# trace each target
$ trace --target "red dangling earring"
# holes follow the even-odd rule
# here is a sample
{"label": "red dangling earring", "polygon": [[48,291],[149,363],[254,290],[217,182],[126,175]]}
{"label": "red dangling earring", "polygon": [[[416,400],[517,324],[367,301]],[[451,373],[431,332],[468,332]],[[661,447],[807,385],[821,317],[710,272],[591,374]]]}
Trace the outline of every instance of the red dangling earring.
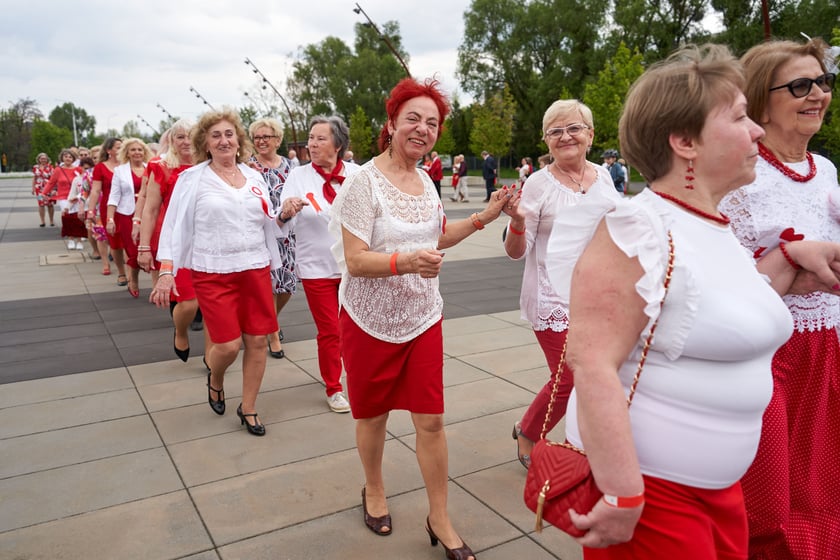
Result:
{"label": "red dangling earring", "polygon": [[685,189],[692,190],[695,188],[693,182],[695,178],[693,174],[694,172],[693,164],[693,160],[689,160],[688,167],[687,165],[685,178],[687,183],[684,187]]}

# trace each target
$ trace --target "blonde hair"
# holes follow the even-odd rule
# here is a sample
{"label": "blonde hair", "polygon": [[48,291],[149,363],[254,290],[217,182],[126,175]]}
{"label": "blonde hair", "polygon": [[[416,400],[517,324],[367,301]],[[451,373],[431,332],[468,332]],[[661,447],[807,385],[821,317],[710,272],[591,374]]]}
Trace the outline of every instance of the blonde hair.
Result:
{"label": "blonde hair", "polygon": [[210,128],[223,121],[227,121],[234,126],[239,146],[236,163],[246,163],[252,152],[252,146],[239,115],[233,108],[225,106],[221,109],[210,111],[202,115],[192,131],[191,138],[193,157],[193,163],[198,164],[211,159],[207,146],[207,133]]}
{"label": "blonde hair", "polygon": [[252,139],[257,130],[262,127],[266,127],[271,129],[274,135],[278,137],[278,143],[282,142],[284,134],[282,127],[276,119],[270,118],[262,118],[255,121],[250,125],[248,130],[250,138]]}
{"label": "blonde hair", "polygon": [[122,164],[129,162],[128,152],[131,145],[138,144],[143,148],[144,156],[143,161],[147,163],[153,154],[145,142],[138,138],[133,137],[123,140],[117,155],[117,161]]}
{"label": "blonde hair", "polygon": [[592,128],[594,128],[593,116],[591,110],[583,103],[575,99],[569,100],[557,100],[545,111],[542,123],[542,132],[545,134],[549,126],[554,122],[562,118],[579,115],[583,123]]}

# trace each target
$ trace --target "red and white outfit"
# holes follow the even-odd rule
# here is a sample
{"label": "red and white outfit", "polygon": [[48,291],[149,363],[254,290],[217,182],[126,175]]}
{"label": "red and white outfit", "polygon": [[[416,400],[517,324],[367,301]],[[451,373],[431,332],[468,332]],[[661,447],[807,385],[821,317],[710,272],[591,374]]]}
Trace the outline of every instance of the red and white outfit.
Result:
{"label": "red and white outfit", "polygon": [[61,237],[87,237],[87,231],[83,221],[78,219],[77,214],[71,215],[68,210],[72,204],[68,201],[74,180],[82,174],[83,170],[79,167],[73,167],[67,168],[62,165],[54,168],[51,176],[41,191],[41,195],[47,199],[53,191],[52,200],[57,203],[62,213],[61,218],[62,222],[61,231]]}
{"label": "red and white outfit", "polygon": [[[101,181],[101,189],[98,201],[98,210],[101,221],[107,219],[107,208],[113,177],[113,172],[108,167],[105,162],[99,162],[93,169],[92,181]],[[118,234],[112,235],[106,232],[107,240],[111,249],[123,249],[121,240]]]}
{"label": "red and white outfit", "polygon": [[215,343],[230,342],[243,334],[266,335],[276,331],[277,326],[270,286],[269,266],[279,266],[280,258],[274,236],[274,216],[270,209],[268,190],[261,174],[242,163],[237,166],[246,179],[244,187],[236,188],[226,183],[209,168],[209,162],[204,162],[182,172],[175,186],[162,227],[158,250],[158,259],[172,261],[174,273],[183,268],[192,269],[192,281],[210,338]]}
{"label": "red and white outfit", "polygon": [[[791,333],[793,324],[786,307],[729,228],[713,224],[672,204],[647,189],[604,216],[612,241],[630,258],[637,258],[644,272],[635,289],[644,302],[648,321],[634,349],[617,371],[624,390],[628,393],[651,325],[658,319],[658,325],[629,414],[633,439],[645,485],[645,506],[631,541],[603,549],[584,549],[584,558],[733,559],[747,556],[747,524],[739,481],[755,457],[762,426],[762,415],[772,395],[771,359]],[[598,223],[581,204],[579,212],[563,213],[555,224],[555,232],[576,231],[567,238],[566,253],[552,251],[551,278],[566,299],[572,267]],[[573,391],[567,404],[566,435],[569,442],[582,447],[578,418],[577,392]],[[659,307],[665,292],[663,281],[669,258],[668,231],[673,237],[675,256],[672,280],[663,305]]]}
{"label": "red and white outfit", "polygon": [[347,372],[348,392],[354,418],[372,418],[395,409],[427,414],[444,413],[442,319],[443,301],[438,288],[438,278],[423,278],[417,274],[404,274],[381,278],[353,277],[347,272],[341,235],[341,226],[367,244],[372,252],[394,253],[436,248],[445,220],[441,203],[433,184],[423,171],[417,171],[424,185],[424,193],[418,196],[406,194],[390,183],[371,160],[362,167],[360,172],[349,178],[336,199],[330,229],[337,242],[332,249],[342,273],[340,302],[342,347]]}
{"label": "red and white outfit", "polygon": [[[341,345],[338,324],[338,293],[341,274],[330,250],[333,241],[328,230],[333,203],[324,192],[325,179],[310,164],[293,168],[286,179],[280,199],[281,204],[288,198],[297,197],[310,202],[287,223],[281,226],[281,233],[294,232],[296,239],[296,264],[299,278],[302,283],[309,307],[318,332],[316,337],[320,372],[326,387],[327,397],[342,391],[341,381],[342,365]],[[339,166],[343,164],[343,177],[347,177],[359,169],[357,164],[338,161]],[[344,186],[333,186],[335,191],[340,193]]]}
{"label": "red and white outfit", "polygon": [[[521,431],[530,441],[537,441],[540,436],[551,393],[568,327],[567,306],[563,303],[550,282],[547,273],[546,250],[558,212],[567,210],[573,212],[578,205],[594,199],[617,202],[621,197],[615,190],[608,172],[601,167],[592,165],[598,177],[585,194],[573,190],[562,183],[546,167],[531,176],[528,183],[529,188],[522,191],[520,210],[525,217],[525,229],[526,247],[524,255],[525,262],[520,299],[521,318],[529,322],[544,353],[550,372],[550,378],[532,402],[521,421]],[[573,376],[567,368],[563,373],[560,388],[548,432],[564,417],[567,401],[573,385]]]}
{"label": "red and white outfit", "polygon": [[38,206],[43,207],[49,206],[54,204],[55,200],[50,196],[49,191],[45,194],[41,193],[56,168],[49,163],[43,166],[39,165],[34,165],[32,169],[33,175],[33,182],[35,193],[37,196]]}
{"label": "red and white outfit", "polygon": [[137,245],[132,238],[132,218],[134,214],[136,205],[136,199],[141,187],[142,176],[134,175],[130,163],[125,163],[115,167],[107,200],[107,206],[115,206],[114,218],[116,229],[115,235],[119,238],[127,256],[126,265],[132,268],[138,268],[137,259]]}
{"label": "red and white outfit", "polygon": [[[787,295],[783,298],[793,318],[795,330],[792,337],[777,352],[773,361],[774,396],[765,413],[761,442],[755,462],[742,480],[750,525],[750,554],[752,558],[769,559],[840,558],[840,394],[840,345],[837,328],[840,323],[840,297],[819,292],[803,295]],[[779,241],[802,235],[807,240],[840,242],[840,191],[836,166],[820,155],[813,155],[817,175],[808,181],[798,182],[786,176],[761,157],[757,160],[755,181],[726,196],[719,208],[732,219],[732,227],[743,245],[758,255],[777,246]],[[803,177],[809,174],[809,162],[784,164]]]}

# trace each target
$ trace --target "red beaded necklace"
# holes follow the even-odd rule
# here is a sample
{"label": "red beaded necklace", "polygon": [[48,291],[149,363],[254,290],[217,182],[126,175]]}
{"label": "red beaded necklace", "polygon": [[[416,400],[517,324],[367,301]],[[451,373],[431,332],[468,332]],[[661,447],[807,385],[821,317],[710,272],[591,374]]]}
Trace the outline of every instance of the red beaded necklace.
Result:
{"label": "red beaded necklace", "polygon": [[730,225],[730,219],[722,213],[718,216],[708,213],[680,199],[669,194],[656,191],[652,191],[659,196],[675,203],[687,210],[697,215],[723,225]]}
{"label": "red beaded necklace", "polygon": [[817,170],[814,159],[811,153],[806,151],[806,156],[809,166],[809,171],[807,175],[801,175],[780,161],[772,152],[759,142],[758,145],[759,151],[759,155],[774,167],[786,176],[794,181],[802,183],[807,182],[814,178]]}

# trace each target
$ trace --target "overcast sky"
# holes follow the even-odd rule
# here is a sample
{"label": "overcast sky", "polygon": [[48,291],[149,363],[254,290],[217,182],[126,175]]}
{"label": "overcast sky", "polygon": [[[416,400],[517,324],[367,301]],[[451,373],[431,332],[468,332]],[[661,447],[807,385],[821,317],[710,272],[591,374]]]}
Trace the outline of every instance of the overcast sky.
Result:
{"label": "overcast sky", "polygon": [[[68,100],[97,118],[97,132],[113,128],[120,130],[127,121],[136,120],[144,132],[151,132],[138,118],[138,114],[156,128],[165,115],[157,103],[174,115],[193,119],[207,107],[189,90],[192,85],[210,104],[240,106],[248,102],[242,93],[258,85],[258,79],[243,62],[246,56],[284,93],[285,76],[291,72],[291,62],[298,48],[336,35],[352,48],[355,23],[366,21],[354,12],[355,0],[307,0],[293,3],[283,0],[150,0],[127,2],[120,0],[79,0],[71,3],[52,0],[0,0],[0,107],[26,97],[34,99],[46,117],[53,108]],[[419,3],[400,0],[359,0],[359,4],[379,27],[390,20],[398,21],[404,48],[409,54],[409,67],[415,78],[437,75],[450,95],[458,89],[455,74],[457,50],[463,35],[463,15],[471,0],[425,0]]]}

